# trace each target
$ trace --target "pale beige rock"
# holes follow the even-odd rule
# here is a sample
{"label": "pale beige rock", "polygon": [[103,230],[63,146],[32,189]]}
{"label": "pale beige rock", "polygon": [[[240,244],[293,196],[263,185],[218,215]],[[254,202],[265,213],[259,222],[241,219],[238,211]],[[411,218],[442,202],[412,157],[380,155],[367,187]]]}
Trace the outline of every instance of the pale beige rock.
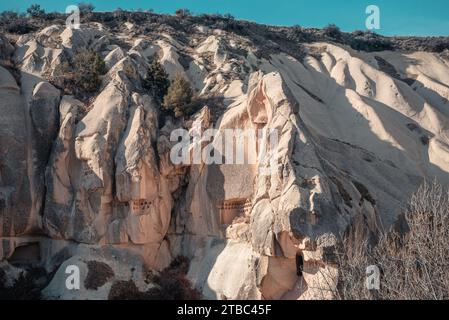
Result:
{"label": "pale beige rock", "polygon": [[[64,290],[64,267],[72,263],[79,264],[82,272],[86,272],[86,259],[96,259],[109,263],[120,280],[133,279],[142,291],[143,266],[161,272],[177,255],[187,256],[191,261],[188,277],[206,299],[331,299],[338,272],[329,254],[346,230],[353,230],[358,237],[373,235],[381,227],[388,228],[394,223],[403,205],[423,180],[437,177],[444,183],[449,182],[449,114],[447,110],[449,93],[449,64],[434,53],[356,52],[343,46],[325,43],[306,44],[305,48],[320,54],[307,55],[300,61],[282,52],[261,59],[252,40],[221,30],[202,28],[187,37],[191,42],[163,33],[157,38],[144,35],[134,38],[128,27],[117,34],[110,33],[106,27],[96,23],[82,26],[79,30],[50,26],[33,34],[21,36],[13,47],[5,36],[0,35],[0,63],[13,57],[22,72],[20,85],[10,71],[0,66],[0,254],[2,260],[11,259],[29,244],[39,243],[42,263],[50,273],[61,264],[44,297],[106,299],[113,280],[95,292],[84,288],[77,294]],[[248,129],[277,130],[279,138],[278,148],[269,148],[268,155],[277,155],[275,164],[259,162],[249,165],[172,164],[169,154],[176,142],[169,138],[175,129],[196,127],[203,133],[208,129]],[[223,97],[223,104],[207,101],[191,120],[171,118],[162,113],[161,107],[147,95],[142,85],[151,58],[158,58],[171,78],[180,73],[193,84],[200,98]],[[60,80],[50,85],[43,77],[62,79],[57,66],[84,48],[97,50],[105,60],[108,70],[97,93],[88,101],[82,102],[59,93]],[[382,59],[391,64],[398,74],[394,76],[383,70]],[[246,145],[260,152],[264,141]],[[303,258],[302,276],[298,276],[298,258]],[[202,139],[196,146],[208,146],[208,139]],[[192,159],[195,145],[190,147],[187,158]],[[131,266],[138,265],[136,274],[130,275]],[[37,239],[33,235],[42,233],[46,236]],[[212,144],[219,144],[217,134]]]}

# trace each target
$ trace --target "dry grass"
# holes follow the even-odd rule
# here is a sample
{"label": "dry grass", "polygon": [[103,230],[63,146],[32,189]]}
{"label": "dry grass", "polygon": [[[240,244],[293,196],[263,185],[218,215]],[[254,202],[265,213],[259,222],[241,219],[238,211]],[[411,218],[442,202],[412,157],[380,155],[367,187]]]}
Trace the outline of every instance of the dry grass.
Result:
{"label": "dry grass", "polygon": [[[380,235],[378,243],[371,248],[367,241],[351,242],[349,246],[347,240],[337,248],[336,253],[339,274],[334,295],[336,299],[349,300],[449,300],[449,191],[436,182],[430,184],[425,182],[412,197],[404,215],[407,229],[403,235],[393,231]],[[381,270],[380,283],[380,290],[367,290],[366,285],[366,267],[376,265]]]}

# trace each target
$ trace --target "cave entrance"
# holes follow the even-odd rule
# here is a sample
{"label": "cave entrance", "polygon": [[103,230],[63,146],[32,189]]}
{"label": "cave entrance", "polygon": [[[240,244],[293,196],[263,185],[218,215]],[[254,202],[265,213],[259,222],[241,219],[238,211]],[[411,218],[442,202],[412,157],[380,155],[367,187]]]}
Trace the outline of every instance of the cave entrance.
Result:
{"label": "cave entrance", "polygon": [[304,264],[304,259],[301,253],[297,253],[296,258],[296,265],[297,275],[298,277],[302,277],[303,276]]}
{"label": "cave entrance", "polygon": [[23,265],[32,264],[40,262],[41,258],[40,249],[40,243],[32,243],[28,244],[22,245],[16,248],[11,256],[6,260],[13,265]]}

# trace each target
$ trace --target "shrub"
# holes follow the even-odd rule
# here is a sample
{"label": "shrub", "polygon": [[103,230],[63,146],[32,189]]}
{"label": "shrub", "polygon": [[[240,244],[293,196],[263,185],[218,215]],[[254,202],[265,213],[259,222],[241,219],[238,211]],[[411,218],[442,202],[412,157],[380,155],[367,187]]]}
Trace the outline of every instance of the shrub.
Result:
{"label": "shrub", "polygon": [[341,39],[342,33],[339,27],[334,24],[330,24],[324,28],[324,34],[329,37],[335,39]]}
{"label": "shrub", "polygon": [[287,29],[285,33],[285,36],[288,41],[292,41],[299,42],[305,41],[307,39],[307,35],[302,27],[298,25],[296,25],[289,28]]}
{"label": "shrub", "polygon": [[108,300],[144,300],[145,298],[144,293],[140,292],[133,280],[127,281],[118,281],[114,282],[111,288],[108,296]]}
{"label": "shrub", "polygon": [[123,70],[126,76],[130,79],[136,76],[136,72],[137,72],[132,64],[125,64]]}
{"label": "shrub", "polygon": [[111,279],[115,275],[111,267],[107,264],[102,262],[96,261],[88,261],[87,264],[88,269],[88,273],[85,279],[84,284],[85,288],[89,290],[96,290],[100,287],[107,283],[107,281]]}
{"label": "shrub", "polygon": [[375,251],[375,261],[383,272],[381,295],[383,299],[440,300],[449,300],[449,276],[448,272],[449,258],[449,191],[436,182],[431,184],[424,183],[412,197],[409,207],[405,213],[405,220],[408,231],[404,236],[394,233],[383,237]]}
{"label": "shrub", "polygon": [[37,28],[30,24],[28,20],[24,14],[19,14],[15,12],[11,11],[5,11],[0,14],[0,24],[6,32],[17,34],[25,34],[33,31]]}
{"label": "shrub", "polygon": [[[409,205],[404,215],[404,234],[400,234],[396,229],[385,234],[381,234],[379,242],[371,248],[363,241],[349,245],[339,247],[337,251],[339,274],[338,285],[335,294],[337,299],[351,300],[355,299],[412,300],[444,300],[449,299],[449,275],[447,271],[449,263],[449,191],[436,182],[430,184],[424,183],[412,197]],[[381,269],[381,287],[379,291],[368,291],[365,286],[366,276],[366,266],[375,265]]]}
{"label": "shrub", "polygon": [[227,13],[223,15],[223,18],[229,20],[235,20],[235,18],[232,14],[228,13]]}
{"label": "shrub", "polygon": [[376,33],[370,32],[357,31],[352,33],[352,35],[349,39],[349,45],[355,50],[371,52],[378,51],[391,50],[393,49],[393,45],[390,40],[381,36],[377,35]]}
{"label": "shrub", "polygon": [[177,257],[171,264],[170,266],[152,279],[157,286],[158,287],[153,288],[146,292],[146,298],[154,300],[196,300],[200,299],[200,295],[191,285],[186,276],[189,269],[189,262],[187,258],[183,257]]}
{"label": "shrub", "polygon": [[[46,274],[45,270],[37,268],[31,268],[31,269],[22,271],[11,287],[6,287],[5,284],[6,280],[6,276],[4,271],[0,270],[0,292],[0,300],[41,300],[41,291],[48,283],[49,279],[48,274]],[[45,279],[45,281],[41,280]]]}
{"label": "shrub", "polygon": [[143,80],[143,85],[158,102],[163,102],[164,97],[167,93],[170,83],[168,76],[163,67],[155,57],[151,63],[147,74],[147,78]]}
{"label": "shrub", "polygon": [[5,27],[6,31],[10,33],[22,35],[25,34],[32,32],[36,29],[24,19],[22,18],[18,18],[20,19],[12,21]]}
{"label": "shrub", "polygon": [[32,4],[27,10],[28,15],[34,18],[41,18],[45,16],[45,10],[41,8],[42,7],[38,4]]}
{"label": "shrub", "polygon": [[112,286],[108,298],[110,300],[197,300],[201,298],[199,292],[192,288],[191,284],[186,277],[189,267],[189,262],[187,258],[183,257],[177,257],[170,265],[170,266],[157,275],[149,274],[148,283],[152,282],[156,286],[145,292],[140,292],[133,280],[125,281],[116,281]]}
{"label": "shrub", "polygon": [[192,14],[190,10],[188,9],[177,9],[175,12],[176,16],[183,18],[187,17],[192,16]]}
{"label": "shrub", "polygon": [[174,112],[176,117],[181,117],[186,115],[185,108],[192,102],[193,92],[190,84],[182,75],[178,73],[172,81],[164,98],[163,105],[165,109]]}
{"label": "shrub", "polygon": [[432,41],[428,41],[430,42],[429,47],[428,45],[430,51],[440,53],[446,50],[449,50],[449,42],[446,40],[448,39],[440,38],[439,39],[435,39]]}
{"label": "shrub", "polygon": [[73,82],[75,86],[87,92],[91,93],[97,91],[101,83],[100,76],[105,74],[106,70],[105,63],[98,53],[94,51],[88,50],[80,53],[76,55],[73,61],[73,66],[74,70],[73,77]]}
{"label": "shrub", "polygon": [[90,94],[95,93],[99,88],[101,84],[101,76],[106,73],[106,68],[105,63],[99,54],[91,50],[86,50],[78,53],[72,58],[66,57],[67,60],[61,63],[58,67],[58,76],[49,77],[49,81],[53,83],[57,86],[62,86],[66,93],[74,95],[81,100]]}
{"label": "shrub", "polygon": [[2,25],[6,25],[8,23],[12,20],[14,20],[18,19],[19,15],[17,12],[11,11],[4,11],[0,13],[0,22]]}
{"label": "shrub", "polygon": [[94,11],[95,7],[93,4],[89,3],[86,3],[82,2],[78,4],[79,9],[81,14],[87,15],[92,13]]}

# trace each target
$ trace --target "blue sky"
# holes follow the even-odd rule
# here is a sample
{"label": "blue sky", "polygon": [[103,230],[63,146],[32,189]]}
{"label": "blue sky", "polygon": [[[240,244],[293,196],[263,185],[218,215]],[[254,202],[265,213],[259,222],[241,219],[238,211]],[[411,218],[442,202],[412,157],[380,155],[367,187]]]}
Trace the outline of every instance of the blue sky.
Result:
{"label": "blue sky", "polygon": [[[189,8],[194,14],[205,13],[230,13],[237,18],[275,25],[293,25],[297,24],[307,27],[322,27],[330,23],[335,23],[345,31],[351,31],[365,28],[365,8],[373,3],[381,8],[381,29],[378,33],[389,35],[449,35],[449,0],[310,0],[125,0],[117,0],[89,1],[93,3],[98,11],[110,11],[118,7],[125,9],[153,9],[158,13],[172,13],[178,8]],[[0,11],[6,10],[25,11],[28,6],[33,3],[38,3],[48,11],[65,11],[66,6],[80,2],[79,0],[0,0]]]}

